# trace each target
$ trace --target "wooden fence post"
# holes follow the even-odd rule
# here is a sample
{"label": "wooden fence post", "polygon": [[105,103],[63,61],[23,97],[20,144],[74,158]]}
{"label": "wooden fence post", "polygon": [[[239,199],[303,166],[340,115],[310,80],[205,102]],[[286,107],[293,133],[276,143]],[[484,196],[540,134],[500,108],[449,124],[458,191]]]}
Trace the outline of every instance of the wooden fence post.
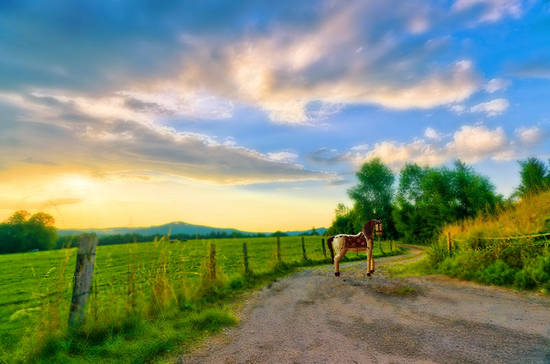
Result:
{"label": "wooden fence post", "polygon": [[85,321],[85,306],[89,295],[93,280],[93,272],[95,259],[95,255],[98,239],[95,234],[83,234],[80,238],[79,248],[77,255],[72,296],[69,317],[69,327],[74,328],[82,325]]}
{"label": "wooden fence post", "polygon": [[325,240],[323,237],[321,240],[323,254],[325,258],[327,257],[326,253]]}
{"label": "wooden fence post", "polygon": [[448,252],[450,253],[452,248],[451,245],[452,241],[451,238],[451,234],[452,233],[448,232],[447,237],[447,244]]}
{"label": "wooden fence post", "polygon": [[211,243],[210,250],[209,268],[210,278],[213,280],[217,279],[216,278],[216,247],[214,243]]}
{"label": "wooden fence post", "polygon": [[392,253],[393,249],[393,240],[390,240],[389,242],[390,246],[390,250]]}
{"label": "wooden fence post", "polygon": [[243,249],[244,267],[245,273],[249,273],[249,269],[248,258],[247,246],[246,242],[243,242]]}
{"label": "wooden fence post", "polygon": [[304,237],[302,235],[301,240],[302,246],[303,258],[304,260],[308,260],[307,259],[305,244]]}
{"label": "wooden fence post", "polygon": [[278,262],[281,262],[281,253],[280,240],[280,236],[277,236],[277,258]]}

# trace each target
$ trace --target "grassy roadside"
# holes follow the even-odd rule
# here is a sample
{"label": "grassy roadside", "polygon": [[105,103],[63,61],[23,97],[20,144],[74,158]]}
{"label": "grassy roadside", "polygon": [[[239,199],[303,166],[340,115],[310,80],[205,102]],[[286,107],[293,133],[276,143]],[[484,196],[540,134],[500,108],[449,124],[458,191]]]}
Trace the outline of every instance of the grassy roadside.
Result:
{"label": "grassy roadside", "polygon": [[[479,216],[473,219],[449,225],[445,228],[439,241],[431,247],[428,254],[431,264],[437,272],[461,279],[474,281],[485,284],[512,287],[524,290],[535,290],[545,293],[550,293],[550,241],[544,234],[550,232],[550,192],[545,192],[537,195],[526,197],[509,208],[504,209],[494,216]],[[446,237],[449,233],[454,243],[454,248],[450,253],[446,247]]]}
{"label": "grassy roadside", "polygon": [[390,277],[424,276],[422,275],[436,274],[432,267],[426,254],[429,248],[425,246],[405,244],[400,244],[400,247],[408,251],[412,249],[418,250],[418,253],[411,255],[406,255],[393,261],[391,265],[386,266],[385,270]]}
{"label": "grassy roadside", "polygon": [[[214,282],[205,274],[192,281],[173,280],[162,267],[150,273],[149,285],[136,287],[125,296],[94,299],[93,294],[89,305],[88,322],[80,331],[69,332],[64,324],[66,313],[61,304],[64,300],[63,294],[50,296],[40,308],[40,315],[27,329],[22,341],[14,348],[0,352],[0,362],[29,362],[46,363],[57,362],[70,363],[83,362],[126,363],[163,361],[186,350],[209,335],[238,322],[234,313],[248,293],[305,267],[326,264],[331,262],[323,258],[271,264],[270,268],[259,273],[239,274],[226,274],[220,269]],[[349,255],[346,261],[361,260],[365,257]],[[375,257],[390,255],[375,251]],[[391,255],[400,254],[400,250],[394,250]],[[128,272],[130,277],[133,271],[129,265]]]}

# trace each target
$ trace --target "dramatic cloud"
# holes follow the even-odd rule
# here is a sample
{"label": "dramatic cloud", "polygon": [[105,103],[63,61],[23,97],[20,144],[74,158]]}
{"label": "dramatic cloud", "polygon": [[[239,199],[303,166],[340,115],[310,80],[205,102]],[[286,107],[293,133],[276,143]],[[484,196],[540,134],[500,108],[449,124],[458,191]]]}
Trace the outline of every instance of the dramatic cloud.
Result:
{"label": "dramatic cloud", "polygon": [[[21,163],[55,160],[57,165],[71,166],[100,174],[124,171],[137,173],[151,171],[225,184],[237,184],[273,181],[325,180],[335,177],[330,174],[307,170],[293,162],[297,156],[288,152],[265,154],[228,142],[223,143],[202,134],[179,132],[171,128],[159,125],[148,119],[147,114],[140,114],[124,107],[124,101],[119,99],[95,100],[79,97],[50,96],[45,103],[43,95],[33,94],[25,97],[5,95],[0,95],[0,101],[11,102],[16,105],[26,105],[17,116],[17,127],[3,133],[2,138],[13,139],[13,143],[0,143],[0,164],[13,167]],[[13,160],[12,155],[21,155],[22,161]]]}
{"label": "dramatic cloud", "polygon": [[500,98],[486,102],[475,105],[470,108],[470,112],[479,113],[484,113],[490,117],[496,116],[501,114],[508,109],[509,105],[508,101],[506,99]]}
{"label": "dramatic cloud", "polygon": [[[480,81],[470,60],[458,59],[451,64],[438,64],[434,67],[425,67],[426,60],[435,56],[444,43],[431,40],[409,44],[410,30],[404,25],[392,23],[397,36],[390,33],[375,36],[362,28],[362,24],[369,24],[373,27],[387,27],[376,12],[390,10],[390,4],[372,3],[355,3],[351,6],[333,7],[318,25],[306,31],[278,28],[268,35],[251,36],[241,41],[219,44],[212,40],[193,37],[185,37],[186,47],[192,50],[184,60],[184,70],[180,75],[178,83],[182,93],[200,87],[222,98],[235,98],[245,103],[255,105],[266,111],[271,119],[278,122],[307,123],[321,116],[336,112],[345,104],[374,104],[394,109],[429,108],[440,105],[459,102],[467,98],[479,88]],[[396,18],[405,24],[410,15],[399,7]],[[320,106],[312,110],[311,105],[316,103]],[[406,56],[401,52],[407,48]]]}
{"label": "dramatic cloud", "polygon": [[[418,139],[408,143],[401,143],[394,141],[384,141],[376,144],[371,148],[366,150],[362,147],[353,149],[345,156],[357,165],[374,158],[379,158],[385,163],[391,166],[394,170],[398,170],[407,163],[416,163],[422,165],[436,166],[457,158],[469,163],[474,163],[489,158],[495,160],[512,160],[535,147],[545,136],[538,127],[519,128],[515,132],[517,139],[512,141],[501,128],[490,129],[482,125],[464,125],[450,136],[445,138],[436,139],[428,137],[428,140]],[[429,127],[425,132],[426,136],[435,135],[442,135]]]}
{"label": "dramatic cloud", "polygon": [[[394,109],[428,108],[462,102],[481,87],[481,79],[471,61],[463,58],[440,57],[447,51],[449,36],[435,37],[430,33],[442,27],[459,30],[470,25],[463,17],[480,21],[496,21],[504,16],[521,14],[521,4],[515,1],[459,0],[454,3],[452,13],[444,4],[417,0],[406,2],[391,0],[336,2],[328,0],[318,3],[297,4],[290,2],[233,4],[225,2],[201,3],[190,11],[184,3],[144,8],[138,3],[126,3],[111,7],[86,4],[86,21],[75,36],[68,22],[59,21],[75,17],[68,6],[30,6],[26,3],[4,9],[0,21],[16,15],[20,21],[17,27],[6,25],[9,42],[0,50],[0,60],[4,90],[40,89],[49,94],[54,89],[76,90],[124,100],[123,107],[139,112],[172,115],[193,119],[224,119],[232,116],[235,103],[251,105],[265,111],[276,122],[307,123],[324,118],[351,104],[372,104]],[[23,43],[44,44],[49,46],[22,50],[18,45]],[[39,12],[43,21],[35,23],[32,12]]]}

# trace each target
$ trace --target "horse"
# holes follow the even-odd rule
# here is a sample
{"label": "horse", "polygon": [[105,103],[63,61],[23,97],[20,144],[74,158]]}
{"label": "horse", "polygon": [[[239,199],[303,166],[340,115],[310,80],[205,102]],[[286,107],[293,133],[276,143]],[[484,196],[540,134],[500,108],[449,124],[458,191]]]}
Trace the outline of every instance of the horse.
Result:
{"label": "horse", "polygon": [[340,234],[331,237],[327,239],[327,244],[331,254],[331,260],[335,267],[335,276],[340,277],[339,264],[348,251],[367,251],[367,276],[370,276],[375,270],[375,264],[372,256],[373,244],[373,232],[376,232],[376,236],[381,236],[383,229],[381,220],[370,219],[364,225],[362,231],[355,235]]}

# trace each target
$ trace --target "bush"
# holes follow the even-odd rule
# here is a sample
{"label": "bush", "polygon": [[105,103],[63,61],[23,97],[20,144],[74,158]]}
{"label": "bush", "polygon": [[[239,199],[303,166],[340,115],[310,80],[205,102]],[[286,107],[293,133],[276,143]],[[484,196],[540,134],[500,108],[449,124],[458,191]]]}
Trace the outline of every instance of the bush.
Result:
{"label": "bush", "polygon": [[441,272],[450,276],[471,280],[480,280],[480,273],[488,264],[486,253],[479,251],[466,250],[458,253],[455,256],[446,258],[440,265],[438,269]]}
{"label": "bush", "polygon": [[536,285],[535,281],[531,279],[531,278],[527,272],[523,270],[519,270],[516,274],[514,278],[514,286],[521,289],[531,289],[535,287]]}
{"label": "bush", "polygon": [[538,285],[542,285],[545,283],[550,281],[550,256],[540,256],[530,261],[524,268],[524,270],[529,277]]}
{"label": "bush", "polygon": [[479,276],[479,280],[483,283],[487,284],[502,285],[508,285],[513,284],[517,270],[510,267],[502,260],[497,260],[488,266],[480,272]]}

